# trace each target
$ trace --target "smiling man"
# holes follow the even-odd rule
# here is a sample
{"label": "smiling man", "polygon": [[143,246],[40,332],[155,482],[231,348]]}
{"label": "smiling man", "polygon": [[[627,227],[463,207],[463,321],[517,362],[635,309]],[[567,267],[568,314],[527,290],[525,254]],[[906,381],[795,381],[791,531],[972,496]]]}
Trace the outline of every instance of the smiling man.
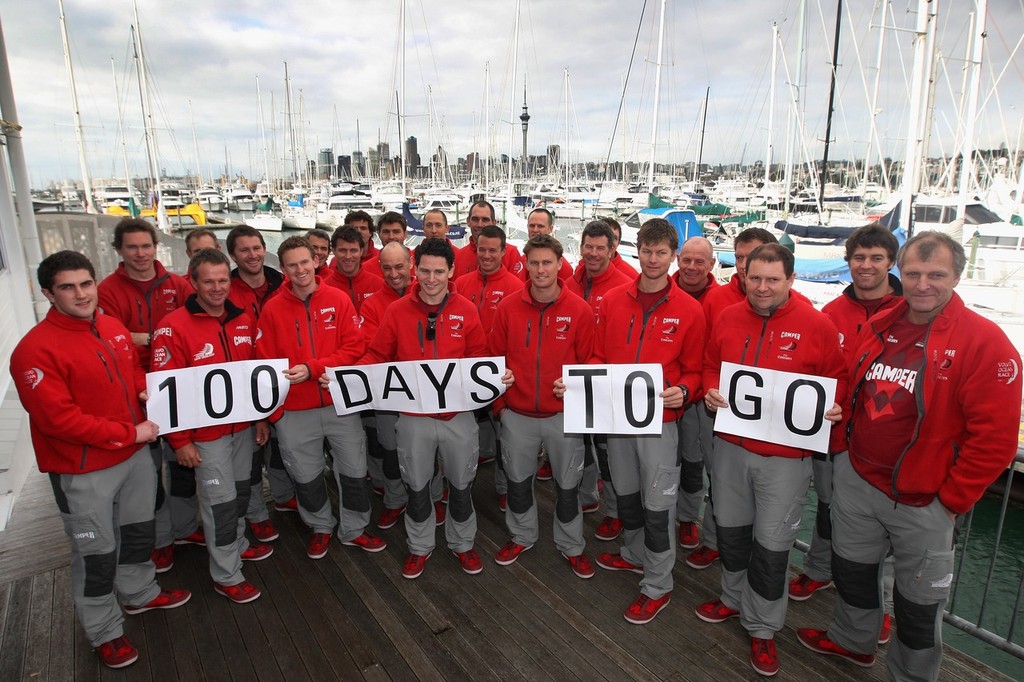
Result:
{"label": "smiling man", "polygon": [[[529,239],[539,235],[554,236],[554,215],[545,208],[536,208],[527,215],[527,234]],[[571,278],[573,274],[573,268],[563,256],[559,270],[558,277],[560,281],[565,281]],[[519,279],[525,283],[529,283],[529,275],[527,271],[527,260],[524,252],[522,259],[522,269],[518,274]]]}
{"label": "smiling man", "polygon": [[[477,268],[477,239],[481,231],[488,226],[497,224],[493,205],[486,201],[478,201],[471,206],[467,221],[470,232],[469,243],[456,254],[453,276],[455,280]],[[521,254],[515,246],[508,245],[502,259],[503,266],[513,274],[517,276],[523,267]]]}
{"label": "smiling man", "polygon": [[358,314],[364,301],[373,295],[383,284],[383,279],[364,269],[362,254],[365,247],[365,238],[361,232],[350,226],[342,226],[335,231],[331,238],[331,245],[334,255],[333,266],[324,280],[324,284],[339,289],[348,295]]}

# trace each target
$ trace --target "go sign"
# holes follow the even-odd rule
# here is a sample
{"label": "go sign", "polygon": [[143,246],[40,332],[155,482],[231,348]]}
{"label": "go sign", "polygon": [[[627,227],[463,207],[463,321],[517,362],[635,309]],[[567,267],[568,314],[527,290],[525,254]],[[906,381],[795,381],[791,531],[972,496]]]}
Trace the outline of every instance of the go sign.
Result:
{"label": "go sign", "polygon": [[286,359],[231,362],[149,373],[147,377],[147,417],[159,425],[161,435],[174,432],[216,425],[255,421],[267,418],[284,403],[290,384],[281,374],[289,367]]}
{"label": "go sign", "polygon": [[716,411],[714,431],[820,452],[828,452],[831,423],[824,418],[824,413],[834,405],[837,381],[833,378],[787,372],[722,362],[718,389],[729,406]]}

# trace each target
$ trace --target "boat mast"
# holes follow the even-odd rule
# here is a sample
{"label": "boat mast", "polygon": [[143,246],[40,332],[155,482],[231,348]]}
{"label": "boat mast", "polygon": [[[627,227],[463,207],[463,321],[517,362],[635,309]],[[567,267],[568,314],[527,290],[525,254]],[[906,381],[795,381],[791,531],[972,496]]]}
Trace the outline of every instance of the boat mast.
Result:
{"label": "boat mast", "polygon": [[907,141],[901,187],[902,216],[901,221],[907,228],[908,235],[913,234],[913,198],[920,186],[924,153],[923,144],[924,140],[923,125],[927,95],[927,72],[931,57],[928,52],[928,35],[934,22],[937,11],[938,0],[918,0],[917,16],[914,41],[914,66],[911,83],[909,119]]}
{"label": "boat mast", "polygon": [[777,48],[779,40],[779,34],[777,22],[773,22],[772,27],[772,44],[771,73],[769,99],[769,112],[764,173],[764,183],[767,187],[770,177],[770,172],[773,156],[773,140],[775,109],[776,89],[777,55]]}
{"label": "boat mast", "polygon": [[663,56],[663,49],[665,26],[666,0],[661,1],[658,46],[658,57],[656,67],[653,118],[651,141],[651,154],[648,172],[648,192],[652,189],[654,185],[656,152],[657,146],[658,114],[660,102],[661,76]]}
{"label": "boat mast", "polygon": [[153,121],[152,108],[146,73],[147,69],[145,60],[143,43],[138,15],[137,2],[133,2],[135,23],[133,27],[136,51],[137,67],[139,74],[140,96],[145,124],[145,135],[151,172],[153,176],[156,201],[157,222],[160,229],[166,232],[170,232],[170,227],[162,197],[162,187],[158,159],[158,149],[155,126]]}
{"label": "boat mast", "polygon": [[842,0],[837,0],[836,20],[833,50],[833,57],[830,76],[830,83],[822,166],[820,174],[819,190],[817,206],[819,215],[823,212],[825,191],[828,173],[828,163],[834,105],[835,91],[840,38],[842,10]]}
{"label": "boat mast", "polygon": [[[986,22],[987,0],[976,0],[976,11],[972,19],[973,32],[972,39],[972,53],[968,68],[970,72],[970,80],[966,113],[966,122],[961,153],[961,168],[957,209],[957,219],[964,219],[967,200],[974,178],[974,137],[977,115],[978,99],[980,84],[980,73],[983,55]],[[963,235],[964,242],[972,237],[965,231]]]}
{"label": "boat mast", "polygon": [[510,79],[510,102],[509,119],[510,127],[507,180],[507,192],[506,211],[510,210],[513,197],[513,161],[516,138],[515,111],[516,106],[515,97],[517,78],[518,56],[518,47],[520,24],[520,12],[521,0],[517,0],[516,5],[514,26],[512,39],[513,43],[513,52],[512,75]]}
{"label": "boat mast", "polygon": [[262,103],[261,92],[258,75],[255,76],[259,114],[259,119],[265,177],[265,182],[268,189],[268,193],[272,193],[273,189],[273,185],[270,173],[265,130],[264,113]]}
{"label": "boat mast", "polygon": [[888,170],[878,134],[877,125],[877,117],[879,112],[877,108],[878,92],[881,79],[881,70],[884,51],[885,22],[890,6],[890,0],[883,0],[878,24],[879,32],[879,42],[876,56],[875,77],[871,94],[869,107],[871,112],[870,127],[870,137],[865,156],[864,167],[863,185],[865,189],[869,181],[871,149],[872,141],[878,146],[879,161],[881,168],[881,177],[882,183],[887,193],[891,190]]}
{"label": "boat mast", "polygon": [[[702,158],[705,131],[706,127],[707,110],[708,106],[710,90],[710,85],[706,90],[706,94],[703,106],[703,114],[701,131],[693,179],[694,187],[694,191],[697,191],[697,186]],[[741,165],[742,167],[742,158]]]}
{"label": "boat mast", "polygon": [[396,99],[399,143],[398,147],[401,185],[403,195],[406,195],[406,174],[405,141],[402,131],[402,118],[404,110],[406,79],[406,1],[402,0],[400,15],[400,30],[401,34],[400,57],[400,73],[399,90],[396,94]]}
{"label": "boat mast", "polygon": [[287,62],[284,62],[287,115],[287,121],[290,144],[292,172],[293,182],[298,181],[299,175],[297,165],[297,153],[294,127],[292,118],[291,89],[288,71]]}
{"label": "boat mast", "polygon": [[490,145],[489,114],[489,62],[485,62],[485,96],[484,111],[485,115],[484,132],[484,153],[483,176],[483,188],[486,195],[488,189],[489,169]]}
{"label": "boat mast", "polygon": [[562,154],[564,158],[565,166],[565,182],[566,200],[568,203],[568,195],[570,183],[570,166],[569,143],[569,77],[568,68],[564,69],[565,93],[566,98],[564,115],[565,119],[564,125],[565,127],[565,147]]}
{"label": "boat mast", "polygon": [[118,116],[118,134],[121,148],[124,171],[125,183],[129,193],[129,214],[134,217],[137,213],[138,209],[134,200],[134,193],[135,189],[131,182],[128,163],[126,142],[125,138],[123,122],[123,114],[117,80],[115,67],[113,58],[111,58],[111,65]]}
{"label": "boat mast", "polygon": [[69,80],[73,109],[74,124],[79,158],[80,170],[82,177],[85,206],[86,212],[93,213],[98,212],[94,202],[92,188],[85,151],[84,136],[71,57],[63,3],[63,0],[59,0],[60,22],[65,62]]}
{"label": "boat mast", "polygon": [[193,142],[196,167],[196,187],[197,189],[203,185],[202,175],[201,171],[200,162],[199,148],[196,134],[196,130],[192,106],[191,98],[188,98],[188,104]]}
{"label": "boat mast", "polygon": [[803,72],[805,37],[806,0],[801,0],[799,6],[797,74],[795,81],[791,86],[790,106],[787,118],[787,140],[785,164],[784,201],[784,216],[788,218],[790,209],[790,197],[793,180],[793,155],[797,132],[796,128],[799,124],[800,91]]}

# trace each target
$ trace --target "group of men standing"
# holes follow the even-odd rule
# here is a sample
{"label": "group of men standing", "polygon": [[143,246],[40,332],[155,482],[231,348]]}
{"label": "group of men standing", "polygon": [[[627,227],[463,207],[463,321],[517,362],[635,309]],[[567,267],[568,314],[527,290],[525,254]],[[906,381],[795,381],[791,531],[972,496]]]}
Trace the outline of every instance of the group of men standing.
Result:
{"label": "group of men standing", "polygon": [[[639,274],[618,256],[619,224],[601,219],[585,225],[576,271],[567,265],[549,212],[539,208],[528,215],[529,239],[521,253],[507,241],[488,202],[476,202],[469,211],[470,243],[460,250],[447,239],[447,219],[441,210],[423,216],[424,241],[410,253],[403,216],[387,212],[376,225],[383,248],[375,249],[371,216],[357,211],[332,235],[319,231],[287,239],[278,248],[281,273],[264,264],[264,237],[243,225],[227,236],[227,257],[207,230],[190,234],[188,280],[167,272],[155,258],[157,234],[147,222],[126,218],[114,231],[121,267],[97,286],[92,265],[80,254],[63,251],[44,260],[37,275],[52,311],[17,347],[10,367],[30,419],[40,470],[49,473],[72,546],[72,585],[82,625],[105,665],[123,668],[139,656],[122,632],[122,614],[183,605],[189,592],[158,589],[153,572],[171,569],[174,543],[206,544],[214,590],[238,604],[258,599],[260,591],[242,575],[242,562],[269,558],[277,533],[262,497],[264,464],[276,510],[297,511],[311,531],[306,553],[314,560],[326,556],[335,529],[341,544],[379,553],[387,542],[369,532],[371,489],[385,496],[378,527],[388,529],[404,516],[408,548],[402,575],[417,579],[435,549],[435,527],[444,525],[446,545],[467,575],[482,572],[472,488],[478,465],[497,460],[496,493],[511,536],[494,560],[508,566],[539,541],[539,522],[534,493],[540,455],[546,456],[556,488],[552,539],[576,576],[589,580],[596,572],[585,550],[583,514],[606,504],[597,540],[623,539],[621,551],[597,554],[597,567],[641,575],[640,594],[623,612],[629,623],[650,623],[671,601],[677,547],[691,550],[685,562],[699,570],[721,561],[721,596],[695,607],[698,618],[714,624],[737,618],[751,637],[750,663],[769,677],[780,669],[774,639],[784,624],[788,598],[804,599],[834,583],[838,589],[834,623],[826,630],[800,629],[798,641],[816,651],[870,666],[893,628],[882,586],[890,581],[897,642],[888,660],[896,679],[937,678],[941,656],[941,614],[953,572],[952,532],[955,516],[966,512],[1014,456],[1020,400],[1019,355],[997,326],[968,310],[953,290],[966,264],[962,246],[937,232],[915,235],[899,250],[891,232],[876,223],[857,230],[845,246],[854,283],[821,313],[794,289],[794,257],[769,231],[750,227],[735,239],[736,273],[727,285],[716,284],[712,244],[700,236],[680,244],[677,230],[665,220],[649,219],[636,234]],[[505,357],[504,394],[490,407],[473,413],[336,415],[328,389],[328,366],[490,356]],[[144,415],[145,372],[253,359],[287,358],[288,397],[267,421],[214,426],[160,436]],[[714,412],[732,408],[720,380],[723,363],[835,379],[835,401],[818,416],[832,424],[826,453],[715,431]],[[663,410],[660,436],[565,434],[563,365],[584,364],[661,364]],[[812,549],[801,575],[787,581],[789,558],[813,478],[819,502]],[[324,480],[326,451],[340,501],[335,517]],[[888,273],[897,263],[903,283]]]}

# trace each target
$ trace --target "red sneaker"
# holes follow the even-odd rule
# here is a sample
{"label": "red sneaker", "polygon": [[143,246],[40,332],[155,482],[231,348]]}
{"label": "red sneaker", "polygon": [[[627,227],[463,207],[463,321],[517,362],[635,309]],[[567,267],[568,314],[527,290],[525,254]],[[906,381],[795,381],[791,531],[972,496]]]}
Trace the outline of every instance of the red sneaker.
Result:
{"label": "red sneaker", "polygon": [[600,502],[594,502],[596,503],[581,505],[581,510],[583,514],[593,513],[599,510]]}
{"label": "red sneaker", "polygon": [[289,500],[282,503],[274,502],[274,509],[279,512],[298,512],[298,505],[296,497],[293,497]]}
{"label": "red sneaker", "polygon": [[602,553],[597,556],[596,562],[602,569],[613,571],[628,571],[643,575],[643,567],[632,563],[622,558],[621,553]]}
{"label": "red sneaker", "polygon": [[250,544],[248,548],[240,554],[241,561],[246,561],[255,562],[263,560],[271,556],[275,550],[270,544]]}
{"label": "red sneaker", "polygon": [[381,538],[372,535],[364,531],[363,533],[354,539],[342,542],[343,545],[357,547],[369,553],[376,553],[384,550],[387,546],[387,542]]}
{"label": "red sneaker", "polygon": [[840,646],[829,639],[827,631],[807,628],[801,628],[796,631],[799,642],[807,648],[818,653],[842,657],[861,667],[870,667],[874,665],[877,657],[873,654],[861,654],[852,652]]}
{"label": "red sneaker", "polygon": [[695,608],[695,612],[698,617],[706,622],[715,624],[720,623],[732,618],[736,618],[740,616],[739,610],[732,609],[726,606],[719,598],[699,605]]}
{"label": "red sneaker", "polygon": [[118,669],[126,667],[135,662],[139,656],[139,652],[125,636],[122,636],[101,644],[95,650],[104,665],[113,669]]}
{"label": "red sneaker", "polygon": [[596,529],[595,536],[596,540],[609,541],[615,540],[621,534],[623,527],[622,520],[609,516],[605,516]]}
{"label": "red sneaker", "polygon": [[500,511],[505,512],[507,509],[507,494],[502,493],[498,495],[498,507]]}
{"label": "red sneaker", "polygon": [[878,644],[881,645],[887,644],[891,640],[892,630],[892,619],[890,614],[883,614],[883,620],[878,639]]}
{"label": "red sneaker", "polygon": [[420,555],[409,553],[403,564],[402,575],[408,579],[414,579],[419,577],[424,570],[426,561],[430,558],[431,554],[424,555]]}
{"label": "red sneaker", "polygon": [[568,561],[573,572],[576,576],[582,579],[590,579],[595,575],[596,571],[590,561],[589,557],[585,554],[581,554],[577,555],[565,557]]}
{"label": "red sneaker", "polygon": [[699,570],[706,569],[720,557],[720,553],[716,550],[707,547],[702,545],[686,556],[685,563],[692,568]]}
{"label": "red sneaker", "polygon": [[442,526],[445,524],[447,516],[447,505],[443,502],[438,502],[434,504],[435,514],[435,522],[436,526]]}
{"label": "red sneaker", "polygon": [[832,581],[817,581],[802,573],[790,580],[788,586],[789,598],[795,601],[805,601],[815,594],[817,591],[829,588],[833,585]]}
{"label": "red sneaker", "polygon": [[532,548],[532,546],[525,546],[509,540],[498,552],[495,557],[495,562],[499,565],[503,566],[510,565],[515,562],[522,553]]}
{"label": "red sneaker", "polygon": [[642,594],[628,606],[624,613],[625,620],[634,624],[646,624],[655,618],[661,610],[667,606],[671,599],[671,593],[667,593],[660,598],[654,599]]}
{"label": "red sneaker", "polygon": [[268,519],[260,522],[254,522],[249,524],[253,534],[259,542],[270,542],[279,538],[279,533],[271,520]]}
{"label": "red sneaker", "polygon": [[678,532],[678,544],[680,548],[687,549],[695,549],[700,546],[699,536],[699,532],[695,522],[686,521],[679,523]]}
{"label": "red sneaker", "polygon": [[377,525],[379,529],[385,530],[394,526],[406,509],[406,505],[404,505],[399,508],[394,509],[384,508],[380,516]]}
{"label": "red sneaker", "polygon": [[546,461],[538,467],[535,477],[537,481],[550,481],[553,477],[553,472],[549,462]]}
{"label": "red sneaker", "polygon": [[766,639],[751,637],[751,648],[750,661],[753,668],[756,672],[764,676],[773,676],[777,674],[779,670],[778,658],[775,645],[773,639]]}
{"label": "red sneaker", "polygon": [[483,565],[475,549],[471,549],[464,552],[453,552],[460,562],[461,567],[464,572],[470,575],[475,575],[481,573],[483,569]]}
{"label": "red sneaker", "polygon": [[151,554],[151,559],[155,566],[156,573],[164,573],[168,571],[173,567],[174,561],[174,544],[163,547],[154,548]]}
{"label": "red sneaker", "polygon": [[191,593],[187,590],[181,589],[164,589],[156,597],[146,604],[138,606],[128,605],[122,606],[126,614],[135,615],[151,610],[158,609],[173,609],[183,605],[189,601],[191,597]]}
{"label": "red sneaker", "polygon": [[261,596],[261,592],[254,584],[244,581],[230,586],[214,583],[214,588],[216,592],[224,596],[235,603],[242,604],[254,601]]}
{"label": "red sneaker", "polygon": [[175,539],[173,544],[178,545],[188,545],[190,544],[202,546],[206,546],[206,541],[204,532],[202,528],[199,528],[189,535],[182,538]]}
{"label": "red sneaker", "polygon": [[331,539],[331,533],[314,533],[309,542],[307,548],[307,556],[312,559],[317,560],[322,558],[327,555]]}

